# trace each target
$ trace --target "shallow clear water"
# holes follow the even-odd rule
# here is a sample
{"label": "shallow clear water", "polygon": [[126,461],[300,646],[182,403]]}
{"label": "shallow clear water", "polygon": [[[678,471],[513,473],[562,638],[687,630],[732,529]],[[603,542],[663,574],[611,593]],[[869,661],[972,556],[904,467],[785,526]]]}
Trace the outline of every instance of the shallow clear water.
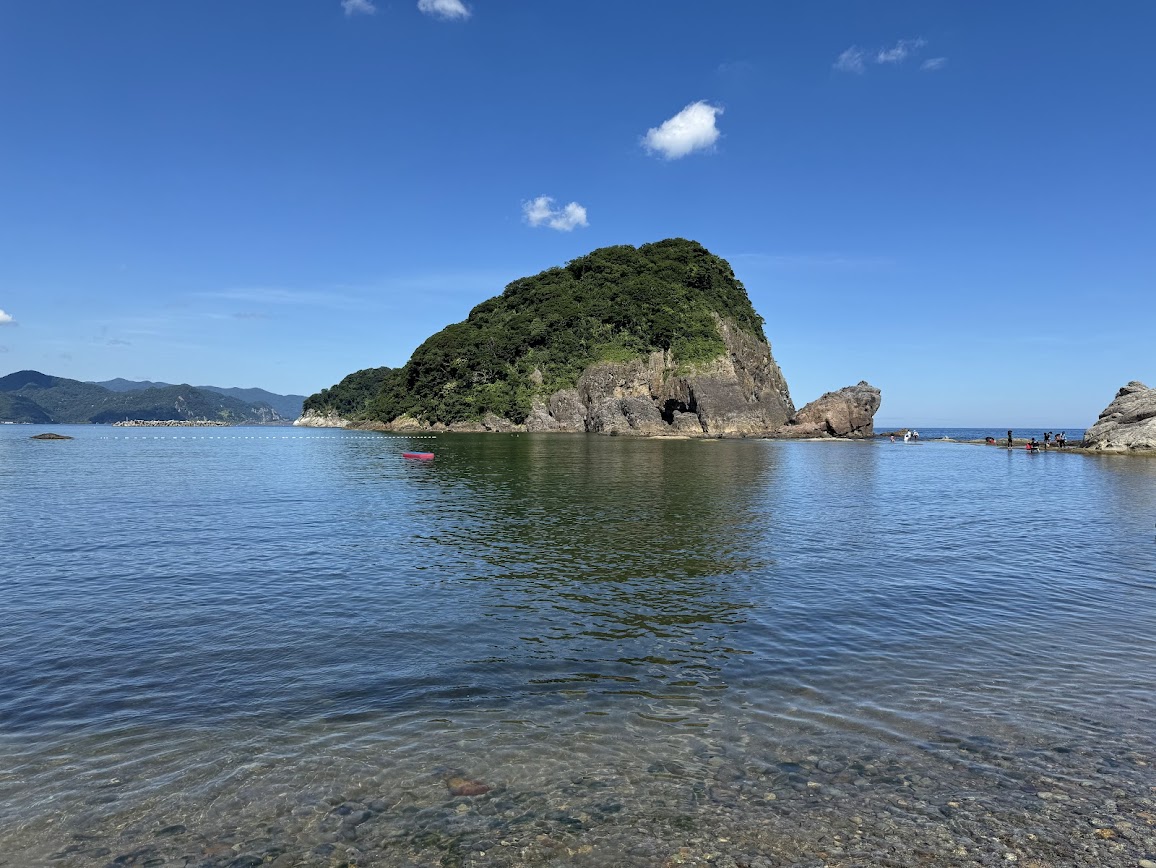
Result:
{"label": "shallow clear water", "polygon": [[[459,435],[419,441],[365,432],[288,429],[121,429],[57,426],[75,441],[31,442],[32,426],[2,426],[0,443],[0,864],[434,864],[824,864],[949,864],[1039,859],[1041,864],[1130,864],[1156,849],[1152,739],[1156,717],[1156,460],[1000,450],[968,445],[655,440],[557,435]],[[433,463],[406,461],[399,453],[415,445],[433,449]],[[486,794],[453,796],[459,779],[485,783]]]}

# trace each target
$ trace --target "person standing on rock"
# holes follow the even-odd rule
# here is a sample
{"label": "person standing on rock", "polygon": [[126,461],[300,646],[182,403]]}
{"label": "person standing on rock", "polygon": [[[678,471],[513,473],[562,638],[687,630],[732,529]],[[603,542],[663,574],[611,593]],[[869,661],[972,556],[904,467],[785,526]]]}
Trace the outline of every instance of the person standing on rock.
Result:
{"label": "person standing on rock", "polygon": [[1051,436],[1051,432],[1045,432],[1044,435],[1043,446],[1044,450],[1048,450],[1049,443]]}
{"label": "person standing on rock", "polygon": [[1007,434],[1007,448],[1012,448],[1013,444],[1013,431],[1008,429]]}

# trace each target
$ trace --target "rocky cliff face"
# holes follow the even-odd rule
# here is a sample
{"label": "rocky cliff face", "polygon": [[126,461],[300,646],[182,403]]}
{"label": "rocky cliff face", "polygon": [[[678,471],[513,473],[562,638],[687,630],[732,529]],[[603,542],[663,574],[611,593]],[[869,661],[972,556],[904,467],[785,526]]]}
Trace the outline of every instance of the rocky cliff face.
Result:
{"label": "rocky cliff face", "polygon": [[583,430],[596,433],[653,435],[674,434],[741,436],[767,434],[783,423],[795,411],[786,382],[766,343],[720,319],[718,325],[728,353],[686,372],[678,368],[669,353],[655,352],[647,358],[623,364],[600,363],[587,368],[575,389],[553,394],[546,408],[549,419],[536,412],[533,424],[543,424],[542,430]]}
{"label": "rocky cliff face", "polygon": [[777,431],[778,436],[792,438],[830,437],[873,437],[873,418],[881,403],[881,390],[861,380],[857,385],[847,387],[835,392],[829,392],[804,407]]}
{"label": "rocky cliff face", "polygon": [[311,409],[304,412],[304,414],[293,422],[293,426],[304,427],[331,428],[343,428],[348,426],[350,422],[334,413],[322,413]]}
{"label": "rocky cliff face", "polygon": [[[717,323],[728,353],[709,362],[688,369],[679,366],[669,352],[655,351],[647,357],[622,363],[600,362],[586,368],[575,388],[561,390],[535,401],[530,414],[522,426],[489,414],[479,422],[430,427],[406,416],[387,424],[371,426],[394,430],[585,432],[618,435],[764,436],[774,432],[795,412],[788,387],[767,343],[721,319]],[[296,424],[318,424],[304,418]]]}
{"label": "rocky cliff face", "polygon": [[253,412],[257,424],[265,425],[286,424],[289,420],[279,415],[273,407],[266,403],[262,402],[255,402],[251,404]]}
{"label": "rocky cliff face", "polygon": [[1100,451],[1156,450],[1156,390],[1138,381],[1132,381],[1120,389],[1115,398],[1100,415],[1096,423],[1084,433],[1084,448]]}

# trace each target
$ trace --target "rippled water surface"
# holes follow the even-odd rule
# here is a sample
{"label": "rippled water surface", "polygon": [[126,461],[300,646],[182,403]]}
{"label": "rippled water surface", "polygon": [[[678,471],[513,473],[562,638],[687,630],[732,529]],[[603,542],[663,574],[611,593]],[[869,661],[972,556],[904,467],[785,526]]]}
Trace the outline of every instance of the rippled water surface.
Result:
{"label": "rippled water surface", "polygon": [[[363,431],[62,428],[74,441],[32,442],[32,426],[2,426],[0,439],[0,865],[720,865],[1133,864],[1156,855],[1156,696],[1156,459],[1025,452],[956,444],[645,440],[574,436],[455,435],[417,442]],[[434,462],[403,460],[403,448],[432,448]]]}

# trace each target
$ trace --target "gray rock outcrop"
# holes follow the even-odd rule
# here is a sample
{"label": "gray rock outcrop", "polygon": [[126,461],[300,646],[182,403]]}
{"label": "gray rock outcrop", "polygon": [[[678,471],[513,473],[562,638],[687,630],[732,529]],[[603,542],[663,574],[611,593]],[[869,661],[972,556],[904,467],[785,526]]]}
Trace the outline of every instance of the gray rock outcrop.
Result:
{"label": "gray rock outcrop", "polygon": [[857,385],[846,387],[835,392],[829,392],[802,408],[777,432],[778,436],[792,438],[835,437],[873,437],[873,418],[881,403],[881,390],[861,380]]}
{"label": "gray rock outcrop", "polygon": [[1101,451],[1156,450],[1156,390],[1138,381],[1132,381],[1119,390],[1115,398],[1100,414],[1096,423],[1085,432],[1083,446],[1088,449]]}
{"label": "gray rock outcrop", "polygon": [[564,389],[554,393],[546,400],[534,400],[530,416],[526,419],[525,426],[527,431],[585,431],[588,409],[577,389]]}
{"label": "gray rock outcrop", "polygon": [[602,362],[589,366],[581,375],[576,388],[554,392],[547,400],[535,402],[524,428],[529,431],[569,431],[647,436],[662,435],[719,435],[734,436],[765,435],[776,430],[795,412],[784,377],[774,360],[768,344],[720,319],[719,331],[728,352],[704,365],[680,366],[669,352],[655,351],[647,357],[620,363]]}
{"label": "gray rock outcrop", "polygon": [[302,416],[294,421],[293,425],[299,427],[334,428],[344,428],[350,425],[349,421],[332,412],[323,414],[311,409],[304,412]]}

